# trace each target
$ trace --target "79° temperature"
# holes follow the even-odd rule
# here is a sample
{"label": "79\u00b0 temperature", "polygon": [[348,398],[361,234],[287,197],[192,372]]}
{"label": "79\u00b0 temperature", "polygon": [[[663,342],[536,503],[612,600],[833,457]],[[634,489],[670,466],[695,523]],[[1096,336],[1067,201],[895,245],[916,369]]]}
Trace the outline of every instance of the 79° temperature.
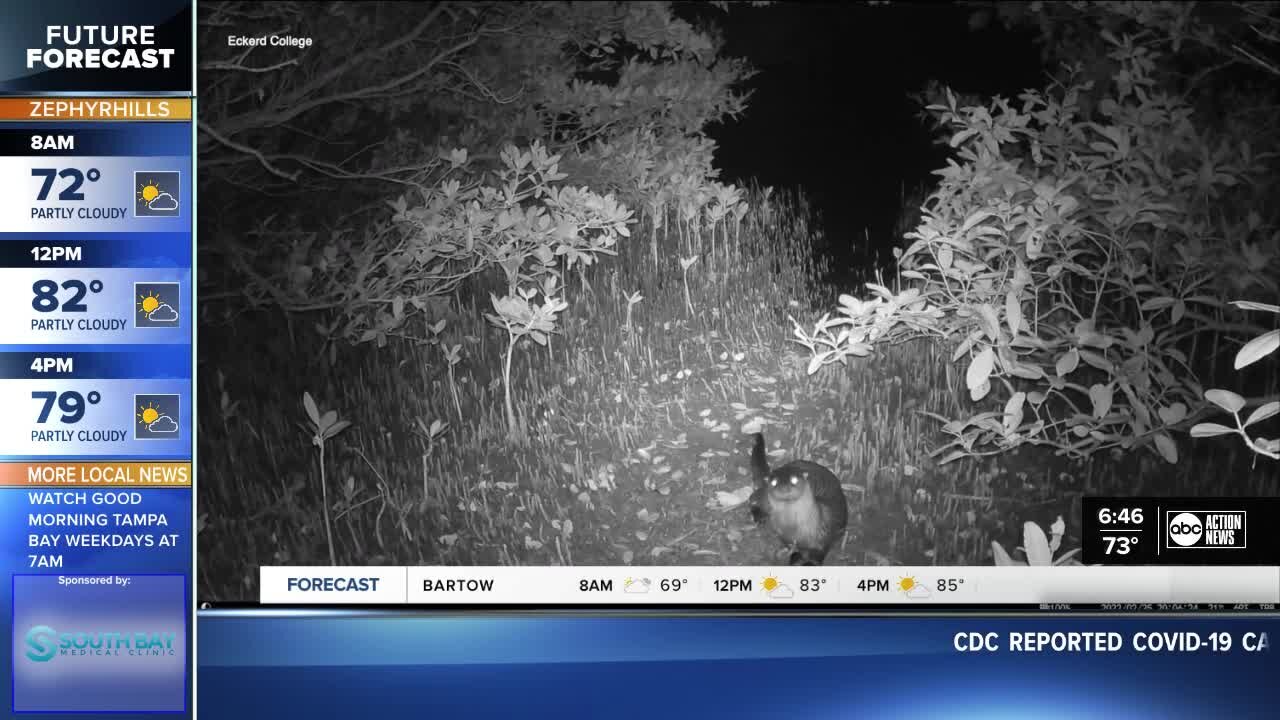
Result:
{"label": "79\u00b0 temperature", "polygon": [[65,424],[74,424],[80,422],[84,417],[86,405],[97,405],[101,400],[101,394],[96,391],[90,391],[86,396],[76,391],[67,391],[60,393],[52,391],[33,391],[31,395],[33,399],[41,401],[41,407],[37,419],[37,424],[43,424],[48,421],[55,406],[62,412],[58,420]]}

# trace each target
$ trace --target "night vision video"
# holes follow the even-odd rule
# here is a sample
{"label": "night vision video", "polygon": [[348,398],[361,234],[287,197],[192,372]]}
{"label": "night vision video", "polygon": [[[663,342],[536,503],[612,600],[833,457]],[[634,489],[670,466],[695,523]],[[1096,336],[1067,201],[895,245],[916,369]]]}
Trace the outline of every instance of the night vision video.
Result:
{"label": "night vision video", "polygon": [[1280,217],[1274,112],[1280,49],[1231,12],[1173,17],[1141,4],[681,3],[199,3],[199,598],[256,601],[260,566],[1079,565],[1083,496],[1279,496]]}

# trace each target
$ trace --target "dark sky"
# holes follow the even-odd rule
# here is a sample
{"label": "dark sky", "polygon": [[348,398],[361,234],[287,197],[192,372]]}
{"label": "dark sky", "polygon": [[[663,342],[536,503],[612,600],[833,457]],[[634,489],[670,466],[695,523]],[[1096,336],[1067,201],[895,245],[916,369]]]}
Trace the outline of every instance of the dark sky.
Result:
{"label": "dark sky", "polygon": [[727,41],[726,54],[747,58],[760,73],[748,85],[755,91],[745,116],[710,130],[720,146],[716,158],[724,179],[738,182],[754,175],[764,185],[801,187],[824,215],[830,241],[847,247],[846,237],[863,244],[863,227],[869,229],[873,243],[887,243],[899,214],[901,191],[929,181],[930,172],[944,165],[944,149],[933,146],[907,94],[922,89],[931,77],[961,92],[1014,96],[1022,88],[1045,85],[1046,72],[1030,35],[1009,33],[993,22],[985,30],[969,30],[970,9],[938,3],[871,6],[861,3],[781,3],[763,8],[736,6],[719,20]]}

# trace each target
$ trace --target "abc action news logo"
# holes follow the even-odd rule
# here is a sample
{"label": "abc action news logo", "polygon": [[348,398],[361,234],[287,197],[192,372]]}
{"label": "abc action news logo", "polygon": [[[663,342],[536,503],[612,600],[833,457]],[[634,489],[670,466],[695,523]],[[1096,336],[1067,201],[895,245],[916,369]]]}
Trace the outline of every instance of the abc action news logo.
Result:
{"label": "abc action news logo", "polygon": [[1166,548],[1171,550],[1184,549],[1246,549],[1246,513],[1242,510],[1237,511],[1171,511],[1167,513],[1167,535]]}

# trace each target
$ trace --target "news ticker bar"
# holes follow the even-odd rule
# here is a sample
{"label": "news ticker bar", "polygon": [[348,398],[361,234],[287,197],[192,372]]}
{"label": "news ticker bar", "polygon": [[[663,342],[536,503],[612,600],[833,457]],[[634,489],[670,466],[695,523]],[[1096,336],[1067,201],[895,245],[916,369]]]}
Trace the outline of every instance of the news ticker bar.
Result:
{"label": "news ticker bar", "polygon": [[1280,526],[1280,498],[1267,497],[1218,498],[1172,497],[1162,498],[1084,497],[1083,502],[1082,561],[1086,564],[1127,565],[1280,565],[1280,535],[1272,529]]}
{"label": "news ticker bar", "polygon": [[788,567],[341,567],[265,566],[260,569],[260,599],[261,604],[494,605],[668,604],[685,605],[767,604],[992,605],[1134,603],[1204,603],[1272,605],[1280,602],[1280,567],[1084,567]]}

